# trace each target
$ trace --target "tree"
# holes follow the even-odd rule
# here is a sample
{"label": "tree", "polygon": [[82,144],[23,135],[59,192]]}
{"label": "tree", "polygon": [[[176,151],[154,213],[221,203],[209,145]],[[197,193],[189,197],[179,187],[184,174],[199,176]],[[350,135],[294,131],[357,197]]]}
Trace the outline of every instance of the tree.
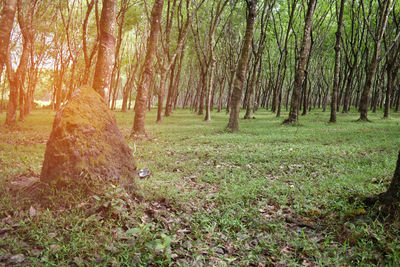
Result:
{"label": "tree", "polygon": [[252,40],[253,38],[254,26],[257,14],[256,7],[258,0],[246,0],[248,12],[246,22],[246,31],[244,36],[242,49],[240,57],[235,74],[235,78],[231,101],[230,116],[229,121],[227,126],[227,130],[231,132],[239,132],[239,123],[240,103],[241,101],[243,84],[246,76],[251,47]]}
{"label": "tree", "polygon": [[209,30],[208,51],[209,53],[207,62],[207,66],[209,77],[207,89],[206,94],[206,114],[204,120],[207,121],[212,120],[210,115],[211,111],[211,95],[214,84],[214,78],[216,65],[215,50],[215,33],[220,20],[220,17],[224,9],[228,2],[227,0],[222,1],[217,1],[217,5],[214,10],[214,4],[211,12],[211,20],[209,24]]}
{"label": "tree", "polygon": [[[87,8],[83,22],[82,29],[82,48],[84,56],[85,67],[84,72],[82,76],[82,79],[81,84],[88,84],[89,82],[90,71],[94,57],[98,48],[99,38],[99,33],[97,32],[96,39],[94,41],[91,49],[89,50],[88,44],[88,40],[90,39],[88,36],[88,25],[91,12],[92,11],[94,6],[96,6],[96,23],[98,25],[97,14],[97,4],[98,0],[90,0],[92,1],[87,1]],[[98,32],[98,28],[97,25],[96,25],[96,28]]]}
{"label": "tree", "polygon": [[381,9],[380,15],[379,22],[377,26],[376,36],[374,36],[374,41],[373,54],[371,59],[367,67],[366,79],[365,81],[363,90],[360,101],[360,108],[359,106],[360,117],[358,121],[369,121],[367,117],[368,108],[369,104],[369,97],[371,89],[375,80],[376,72],[378,64],[380,60],[381,45],[384,34],[387,26],[389,15],[394,6],[391,0],[386,0],[384,4]]}
{"label": "tree", "polygon": [[[258,41],[258,48],[256,49],[253,43],[253,50],[252,48],[254,59],[253,69],[251,74],[250,83],[247,85],[248,89],[246,103],[246,113],[243,119],[250,119],[251,102],[254,94],[255,88],[254,88],[260,77],[261,70],[262,64],[262,56],[264,52],[265,48],[266,40],[266,26],[273,7],[275,3],[271,1],[265,1],[263,7],[262,12],[260,17],[261,19],[261,26],[260,35]],[[265,11],[270,3],[268,12]]]}
{"label": "tree", "polygon": [[9,54],[7,61],[7,70],[10,87],[10,94],[6,117],[6,125],[11,126],[16,125],[16,117],[18,97],[19,96],[20,117],[18,118],[22,121],[24,118],[25,109],[24,111],[24,88],[25,80],[33,38],[32,23],[34,13],[37,0],[31,1],[28,3],[29,5],[27,14],[23,14],[23,2],[20,0],[17,2],[18,18],[18,22],[23,38],[23,45],[22,52],[18,66],[15,72],[12,68],[12,63]]}
{"label": "tree", "polygon": [[[7,70],[8,78],[12,77],[12,67],[9,61],[9,52],[8,45],[9,47],[10,36],[14,20],[15,13],[17,8],[17,0],[8,0],[3,2],[3,8],[1,16],[0,25],[0,73],[2,73],[4,65],[7,64]],[[18,92],[10,90],[10,95],[7,109],[6,122],[6,126],[11,126],[15,125],[16,121],[17,97]]]}
{"label": "tree", "polygon": [[2,74],[3,70],[3,68],[7,60],[8,54],[8,48],[10,40],[10,36],[14,20],[15,14],[17,7],[17,0],[7,0],[3,1],[3,7],[1,15],[0,24],[0,74]]}
{"label": "tree", "polygon": [[131,132],[131,136],[137,135],[137,136],[146,134],[145,129],[145,117],[147,105],[147,101],[148,93],[151,81],[153,77],[153,60],[156,52],[157,46],[158,37],[160,30],[160,24],[164,0],[155,0],[152,10],[151,17],[151,24],[150,35],[147,42],[147,50],[142,73],[139,84],[138,83],[137,95],[135,105],[135,114],[133,127]]}
{"label": "tree", "polygon": [[111,90],[111,78],[113,67],[114,54],[115,46],[115,39],[114,35],[115,31],[116,17],[117,0],[103,0],[103,4],[100,22],[100,42],[95,71],[93,85],[93,89],[99,93],[104,99],[107,91]]}
{"label": "tree", "polygon": [[340,55],[341,33],[343,21],[343,17],[344,11],[345,0],[341,0],[340,6],[340,10],[338,20],[338,26],[336,34],[336,42],[334,50],[335,50],[335,54],[334,75],[334,83],[332,92],[331,105],[331,109],[330,122],[336,122],[337,100],[337,94],[339,87]]}
{"label": "tree", "polygon": [[271,110],[273,112],[277,111],[277,117],[280,117],[281,106],[282,96],[282,88],[284,80],[286,75],[287,65],[287,61],[289,36],[291,29],[292,31],[292,26],[295,9],[298,0],[294,0],[290,9],[290,3],[288,0],[287,3],[289,19],[285,36],[283,47],[282,47],[280,39],[278,36],[278,30],[277,30],[275,17],[273,15],[274,27],[274,31],[276,38],[277,44],[280,51],[280,54],[276,79],[273,92],[272,105]]}
{"label": "tree", "polygon": [[310,50],[311,40],[312,17],[315,10],[316,4],[316,0],[310,0],[308,4],[308,9],[307,14],[305,18],[304,32],[302,44],[299,59],[296,70],[293,90],[290,109],[289,117],[282,124],[289,124],[298,122],[298,117],[300,100],[300,96],[304,80],[305,71],[305,67]]}
{"label": "tree", "polygon": [[366,204],[371,205],[375,204],[376,202],[380,202],[386,206],[389,207],[400,202],[400,150],[399,152],[395,169],[395,171],[390,184],[387,190],[387,191],[384,192],[376,196],[368,197],[365,201]]}

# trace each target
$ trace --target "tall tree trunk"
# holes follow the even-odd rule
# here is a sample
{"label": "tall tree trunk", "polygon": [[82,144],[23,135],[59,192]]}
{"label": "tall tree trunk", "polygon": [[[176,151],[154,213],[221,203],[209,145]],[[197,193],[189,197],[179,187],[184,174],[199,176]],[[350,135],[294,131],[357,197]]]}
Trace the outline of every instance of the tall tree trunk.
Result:
{"label": "tall tree trunk", "polygon": [[360,117],[358,121],[369,121],[367,117],[368,108],[369,104],[369,97],[371,89],[375,79],[377,67],[378,66],[381,43],[387,25],[388,19],[391,9],[391,0],[387,0],[384,5],[382,10],[381,15],[378,26],[377,35],[375,41],[372,59],[369,64],[365,82],[360,101],[359,111],[360,113]]}
{"label": "tall tree trunk", "polygon": [[[13,72],[12,67],[11,60],[9,57],[7,63],[8,75],[10,83],[10,94],[8,107],[6,117],[6,125],[11,126],[16,125],[16,114],[18,99],[18,90],[19,92],[19,97],[20,115],[19,120],[24,120],[24,116],[25,112],[24,107],[24,101],[25,93],[24,88],[27,66],[29,59],[29,54],[32,38],[31,26],[32,27],[29,20],[25,20],[24,15],[22,12],[22,2],[18,0],[17,4],[18,14],[18,21],[21,32],[23,36],[23,46],[22,53],[19,64],[15,73]],[[29,7],[27,18],[31,17],[33,16],[34,8],[35,7],[32,3]]]}
{"label": "tall tree trunk", "polygon": [[145,135],[145,115],[147,106],[147,102],[148,92],[151,81],[153,77],[152,73],[154,56],[157,48],[157,42],[160,29],[160,24],[164,0],[155,0],[152,10],[151,17],[151,24],[150,35],[148,39],[147,50],[140,82],[138,83],[137,94],[135,105],[135,114],[133,128],[131,134],[131,136],[136,134],[141,135]]}
{"label": "tall tree trunk", "polygon": [[305,19],[304,34],[302,44],[298,65],[295,74],[295,79],[294,83],[290,109],[289,116],[282,124],[289,124],[294,123],[298,121],[299,102],[305,71],[305,67],[308,55],[310,51],[311,38],[312,19],[316,4],[316,0],[310,0],[308,5],[308,9],[307,14]]}
{"label": "tall tree trunk", "polygon": [[248,12],[246,22],[246,31],[244,36],[242,49],[239,61],[237,67],[232,95],[231,101],[231,105],[229,122],[227,126],[227,129],[232,132],[238,132],[239,128],[239,124],[240,102],[241,101],[243,85],[247,70],[247,66],[249,59],[251,44],[253,37],[254,26],[257,14],[256,7],[258,0],[247,0],[247,6]]}
{"label": "tall tree trunk", "polygon": [[334,75],[334,81],[331,99],[331,110],[330,119],[329,121],[333,123],[336,122],[337,104],[337,94],[339,86],[339,82],[340,62],[340,52],[341,36],[344,10],[345,0],[341,0],[339,17],[338,18],[338,26],[336,34],[336,42],[334,50],[335,50],[335,54]]}
{"label": "tall tree trunk", "polygon": [[106,91],[111,90],[111,77],[113,68],[115,49],[115,39],[114,35],[115,31],[116,17],[117,0],[103,0],[103,4],[100,22],[100,43],[94,77],[93,85],[93,89],[99,93],[104,99],[106,95]]}

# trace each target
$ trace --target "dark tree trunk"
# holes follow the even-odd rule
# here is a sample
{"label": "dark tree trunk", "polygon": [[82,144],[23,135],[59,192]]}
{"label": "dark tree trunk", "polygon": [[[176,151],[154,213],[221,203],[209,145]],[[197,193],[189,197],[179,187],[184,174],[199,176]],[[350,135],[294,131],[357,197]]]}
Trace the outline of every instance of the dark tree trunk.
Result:
{"label": "dark tree trunk", "polygon": [[375,197],[371,199],[367,199],[367,203],[375,202],[377,200],[388,206],[399,203],[400,199],[400,152],[399,152],[396,165],[395,171],[391,182],[387,191],[379,195],[377,198]]}
{"label": "dark tree trunk", "polygon": [[397,92],[397,94],[394,106],[396,107],[394,108],[396,109],[393,111],[397,113],[399,109],[400,103],[400,87],[398,87]]}

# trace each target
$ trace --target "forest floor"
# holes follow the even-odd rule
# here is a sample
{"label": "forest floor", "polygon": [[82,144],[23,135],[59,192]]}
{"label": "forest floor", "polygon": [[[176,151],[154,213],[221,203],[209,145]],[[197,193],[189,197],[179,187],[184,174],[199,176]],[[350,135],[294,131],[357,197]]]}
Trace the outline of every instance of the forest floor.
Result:
{"label": "forest floor", "polygon": [[[150,168],[152,177],[136,181],[135,192],[131,194],[118,187],[112,187],[104,193],[87,197],[69,192],[55,192],[47,197],[47,205],[37,200],[26,199],[9,191],[9,184],[23,176],[39,176],[47,139],[51,129],[54,113],[47,110],[37,110],[14,130],[0,129],[0,266],[13,264],[30,265],[112,265],[116,266],[180,264],[184,266],[237,265],[302,265],[306,266],[325,265],[334,266],[383,264],[400,265],[400,219],[383,217],[378,207],[365,207],[362,202],[365,197],[384,191],[393,174],[400,140],[400,114],[393,114],[391,119],[383,121],[381,112],[369,115],[373,123],[356,123],[357,113],[339,114],[337,124],[327,124],[329,114],[317,110],[301,118],[298,126],[281,126],[283,118],[277,118],[268,111],[259,111],[252,120],[240,120],[240,134],[231,134],[224,131],[228,118],[225,113],[212,113],[212,121],[204,122],[202,117],[188,111],[177,110],[160,124],[155,123],[155,109],[147,115],[147,129],[153,140],[127,141],[134,151],[139,168]],[[116,112],[117,121],[125,136],[129,136],[134,114]],[[0,114],[0,121],[4,122],[5,114]]]}

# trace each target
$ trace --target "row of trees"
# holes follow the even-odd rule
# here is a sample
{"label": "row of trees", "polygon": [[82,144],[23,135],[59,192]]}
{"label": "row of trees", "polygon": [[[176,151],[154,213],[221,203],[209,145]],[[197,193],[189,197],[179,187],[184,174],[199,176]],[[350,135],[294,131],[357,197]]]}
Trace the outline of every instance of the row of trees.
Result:
{"label": "row of trees", "polygon": [[326,110],[329,103],[331,108],[330,122],[335,122],[339,111],[346,113],[353,107],[359,108],[360,120],[368,121],[368,109],[384,108],[384,118],[388,118],[392,107],[397,113],[400,102],[400,90],[398,77],[400,44],[399,5],[395,0],[340,0],[273,0],[269,1],[239,0],[78,0],[64,1],[36,0],[3,0],[0,28],[0,58],[0,67],[7,66],[2,76],[2,101],[9,94],[6,123],[11,126],[16,124],[17,107],[20,121],[32,110],[35,94],[39,91],[51,101],[51,107],[57,110],[81,84],[90,84],[105,97],[111,109],[115,109],[120,98],[123,112],[131,108],[134,99],[136,112],[133,133],[145,134],[144,121],[146,110],[157,104],[157,122],[161,121],[163,116],[169,116],[177,106],[188,107],[206,120],[211,120],[211,111],[216,107],[219,113],[225,107],[230,116],[228,128],[237,132],[240,108],[246,109],[245,119],[260,108],[270,109],[279,117],[283,108],[290,111],[285,123],[296,123],[301,115],[316,107]]}

